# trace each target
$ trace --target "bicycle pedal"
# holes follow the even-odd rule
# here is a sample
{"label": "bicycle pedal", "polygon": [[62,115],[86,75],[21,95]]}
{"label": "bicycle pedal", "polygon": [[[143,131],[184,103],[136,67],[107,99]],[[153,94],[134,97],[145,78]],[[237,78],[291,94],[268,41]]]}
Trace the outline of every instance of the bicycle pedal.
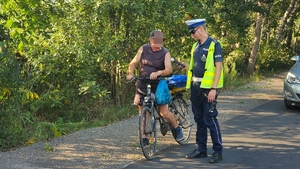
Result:
{"label": "bicycle pedal", "polygon": [[166,135],[168,130],[167,126],[163,123],[161,123],[160,126],[161,133],[164,137]]}

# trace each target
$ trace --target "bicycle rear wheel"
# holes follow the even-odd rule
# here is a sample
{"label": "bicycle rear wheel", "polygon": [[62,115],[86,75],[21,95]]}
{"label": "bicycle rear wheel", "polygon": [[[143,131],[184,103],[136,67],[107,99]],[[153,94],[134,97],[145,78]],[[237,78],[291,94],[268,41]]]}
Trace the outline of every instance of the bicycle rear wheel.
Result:
{"label": "bicycle rear wheel", "polygon": [[151,114],[150,111],[149,107],[144,107],[141,112],[141,114],[139,120],[139,133],[140,145],[143,153],[146,159],[150,160],[154,158],[156,151],[157,138],[156,121],[152,112]]}
{"label": "bicycle rear wheel", "polygon": [[190,139],[192,130],[192,122],[191,117],[189,111],[189,106],[186,102],[182,97],[183,96],[175,96],[169,106],[170,111],[174,114],[175,119],[178,124],[182,129],[183,131],[184,139],[180,141],[177,141],[176,138],[176,134],[174,130],[172,130],[172,133],[175,139],[180,145],[184,145],[188,143]]}

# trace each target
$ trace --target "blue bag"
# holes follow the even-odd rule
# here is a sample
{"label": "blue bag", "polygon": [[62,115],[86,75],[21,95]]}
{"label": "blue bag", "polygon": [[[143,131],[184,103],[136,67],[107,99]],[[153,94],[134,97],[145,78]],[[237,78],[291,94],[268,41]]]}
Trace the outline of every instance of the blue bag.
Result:
{"label": "blue bag", "polygon": [[171,102],[172,98],[172,97],[170,93],[170,89],[169,91],[168,84],[167,85],[166,80],[160,80],[158,85],[157,88],[155,96],[156,96],[156,103],[159,105],[165,105]]}
{"label": "blue bag", "polygon": [[173,76],[168,78],[167,83],[169,84],[173,84],[175,88],[178,88],[186,86],[187,76],[185,75],[173,75]]}

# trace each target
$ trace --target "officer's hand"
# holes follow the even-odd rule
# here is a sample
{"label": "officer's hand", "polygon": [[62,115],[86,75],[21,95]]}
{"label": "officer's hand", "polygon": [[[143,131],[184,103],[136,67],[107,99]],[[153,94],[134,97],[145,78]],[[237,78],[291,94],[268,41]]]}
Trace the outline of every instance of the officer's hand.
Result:
{"label": "officer's hand", "polygon": [[217,91],[215,90],[210,90],[210,92],[208,94],[207,99],[208,97],[208,102],[211,103],[215,100]]}
{"label": "officer's hand", "polygon": [[176,64],[180,69],[184,69],[186,67],[184,63],[180,63],[182,64]]}

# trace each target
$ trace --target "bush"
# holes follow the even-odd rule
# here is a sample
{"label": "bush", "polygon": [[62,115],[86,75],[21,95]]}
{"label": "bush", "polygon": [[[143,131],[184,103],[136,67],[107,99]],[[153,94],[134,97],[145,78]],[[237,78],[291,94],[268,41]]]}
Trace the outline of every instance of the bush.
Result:
{"label": "bush", "polygon": [[258,59],[257,60],[257,67],[256,65],[257,70],[261,73],[264,73],[272,71],[277,71],[284,70],[288,69],[291,65],[292,64],[291,57],[293,56],[291,50],[288,49],[283,47],[277,47],[270,45],[263,45],[265,46],[261,46],[261,48]]}

